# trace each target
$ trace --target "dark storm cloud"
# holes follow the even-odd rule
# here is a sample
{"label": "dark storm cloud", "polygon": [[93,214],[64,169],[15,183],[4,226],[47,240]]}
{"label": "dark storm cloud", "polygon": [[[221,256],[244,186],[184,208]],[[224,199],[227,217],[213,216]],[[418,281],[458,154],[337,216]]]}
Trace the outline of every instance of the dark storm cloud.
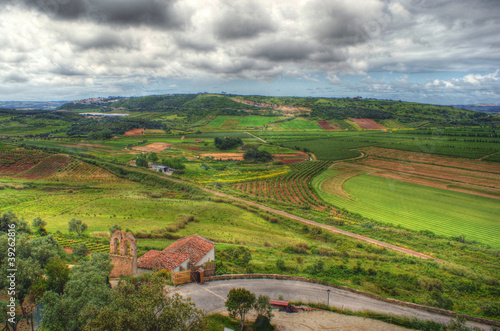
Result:
{"label": "dark storm cloud", "polygon": [[340,46],[345,45],[352,45],[365,42],[383,32],[387,25],[390,18],[388,14],[384,11],[384,6],[378,1],[354,1],[349,3],[342,1],[323,1],[319,0],[310,2],[310,8],[308,8],[309,24],[309,29],[315,38],[323,43]]}
{"label": "dark storm cloud", "polygon": [[58,75],[69,76],[82,76],[86,74],[83,71],[73,68],[70,66],[63,65],[59,65],[58,67],[50,71],[53,73]]}
{"label": "dark storm cloud", "polygon": [[268,13],[254,1],[227,1],[224,5],[220,12],[220,16],[214,21],[214,31],[216,36],[223,40],[230,40],[250,38],[257,36],[264,32],[269,32],[275,30]]}
{"label": "dark storm cloud", "polygon": [[253,51],[250,52],[250,55],[255,57],[262,58],[275,62],[299,62],[307,61],[324,63],[333,62],[339,62],[348,59],[341,49],[331,48],[308,41],[300,40],[280,40],[278,41],[266,41],[255,46]]}
{"label": "dark storm cloud", "polygon": [[113,32],[105,31],[106,32],[101,32],[91,35],[82,36],[70,35],[69,40],[72,44],[76,45],[79,50],[99,49],[132,48],[133,43],[130,39]]}
{"label": "dark storm cloud", "polygon": [[51,17],[69,20],[83,19],[105,24],[134,25],[147,25],[173,29],[179,28],[183,25],[183,21],[175,12],[174,5],[177,0],[71,0],[55,1],[33,0],[24,0],[25,5],[44,13]]}
{"label": "dark storm cloud", "polygon": [[28,77],[23,74],[15,73],[11,73],[7,75],[6,75],[3,80],[6,83],[25,83],[29,81]]}
{"label": "dark storm cloud", "polygon": [[179,37],[178,37],[174,39],[176,39],[177,46],[182,49],[188,49],[193,50],[199,52],[207,52],[212,51],[216,49],[216,45],[206,41],[193,40],[189,38]]}

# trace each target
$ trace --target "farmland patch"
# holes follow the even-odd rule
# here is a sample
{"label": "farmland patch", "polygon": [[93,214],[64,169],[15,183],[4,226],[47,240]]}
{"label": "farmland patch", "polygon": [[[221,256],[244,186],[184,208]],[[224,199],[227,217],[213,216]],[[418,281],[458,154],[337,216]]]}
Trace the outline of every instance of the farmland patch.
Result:
{"label": "farmland patch", "polygon": [[295,120],[279,123],[281,127],[287,130],[320,130],[321,128],[318,124],[317,122],[308,121],[300,119],[293,119]]}
{"label": "farmland patch", "polygon": [[219,128],[220,127],[224,124],[226,120],[238,120],[241,118],[238,116],[217,116],[213,121],[206,125],[209,127]]}
{"label": "farmland patch", "polygon": [[136,146],[131,148],[134,150],[136,150],[146,152],[160,152],[168,148],[172,147],[172,144],[163,143],[159,142],[155,142],[144,146]]}
{"label": "farmland patch", "polygon": [[213,157],[214,159],[231,160],[243,160],[243,153],[204,153],[199,156],[201,157]]}
{"label": "farmland patch", "polygon": [[320,175],[313,179],[313,184],[321,198],[334,206],[352,211],[381,222],[386,222],[416,230],[430,230],[437,234],[457,237],[464,234],[467,238],[491,245],[496,248],[500,248],[500,239],[497,235],[500,230],[500,222],[498,218],[500,207],[497,200],[483,197],[413,184],[391,179],[368,175],[361,175],[351,178],[344,183],[344,189],[352,199],[347,199],[321,190],[322,183],[326,178]]}
{"label": "farmland patch", "polygon": [[124,133],[124,135],[140,135],[144,134],[145,129],[141,128],[137,129],[130,130]]}
{"label": "farmland patch", "polygon": [[0,175],[14,175],[27,170],[34,166],[44,158],[48,155],[40,151],[36,151],[20,149],[10,149],[4,148],[4,150],[0,152]]}
{"label": "farmland patch", "polygon": [[247,116],[243,117],[238,125],[240,127],[257,127],[266,125],[277,120],[278,119],[277,117],[257,116]]}
{"label": "farmland patch", "polygon": [[361,128],[367,130],[386,130],[386,128],[374,121],[374,120],[366,118],[351,118],[352,121]]}
{"label": "farmland patch", "polygon": [[39,179],[51,176],[59,171],[69,165],[71,160],[69,156],[65,155],[57,154],[59,155],[52,155],[45,158],[40,162],[36,165],[28,170],[22,173],[17,175],[17,177],[24,178],[35,179]]}
{"label": "farmland patch", "polygon": [[326,121],[318,121],[318,125],[320,125],[323,129],[328,130],[337,130],[340,129],[336,126],[331,125]]}

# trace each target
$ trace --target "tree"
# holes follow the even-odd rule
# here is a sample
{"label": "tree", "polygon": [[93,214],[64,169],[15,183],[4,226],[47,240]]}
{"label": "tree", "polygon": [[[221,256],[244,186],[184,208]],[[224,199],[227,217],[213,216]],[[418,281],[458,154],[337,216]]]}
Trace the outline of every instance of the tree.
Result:
{"label": "tree", "polygon": [[95,318],[100,310],[110,304],[111,288],[108,286],[107,277],[112,268],[108,253],[93,254],[89,260],[83,262],[79,267],[71,269],[69,279],[65,285],[63,294],[59,294],[53,291],[47,291],[42,300],[44,307],[43,329],[51,330],[80,330],[84,329],[85,325]]}
{"label": "tree", "polygon": [[112,235],[115,231],[119,231],[123,229],[118,225],[114,224],[116,225],[111,226],[109,229],[110,235]]}
{"label": "tree", "polygon": [[231,138],[227,137],[221,138],[217,137],[215,138],[214,139],[214,143],[215,147],[221,150],[227,150],[239,146],[243,144],[243,141],[239,138]]}
{"label": "tree", "polygon": [[39,235],[43,236],[47,235],[47,231],[46,231],[45,227],[47,224],[47,222],[42,220],[39,216],[33,220],[32,225],[36,230],[36,231]]}
{"label": "tree", "polygon": [[241,330],[243,331],[246,315],[253,307],[256,300],[255,295],[249,291],[243,288],[239,288],[235,289],[232,289],[229,291],[225,305],[231,317],[235,317],[239,315],[241,322]]}
{"label": "tree", "polygon": [[15,214],[11,211],[6,211],[8,212],[3,213],[1,217],[0,218],[0,232],[6,232],[10,229],[9,225],[11,224],[15,224],[16,232],[27,233],[31,233],[28,223],[23,220],[19,220]]}
{"label": "tree", "polygon": [[143,167],[147,168],[148,166],[148,162],[146,158],[142,155],[136,158],[136,165],[139,167]]}
{"label": "tree", "polygon": [[89,252],[87,245],[83,243],[77,245],[72,248],[72,251],[74,255],[80,258],[87,256]]}
{"label": "tree", "polygon": [[265,316],[269,321],[272,317],[272,307],[270,303],[270,298],[267,296],[259,295],[258,299],[257,300],[254,305],[254,308],[258,315],[260,315]]}
{"label": "tree", "polygon": [[77,220],[73,218],[68,223],[69,228],[69,232],[76,232],[79,237],[87,228],[87,227],[86,223],[82,222],[81,220]]}
{"label": "tree", "polygon": [[243,156],[244,160],[252,162],[267,162],[272,160],[273,158],[272,154],[266,151],[260,151],[256,149],[248,149],[244,154]]}
{"label": "tree", "polygon": [[59,294],[62,294],[66,283],[69,279],[70,270],[67,265],[64,261],[58,258],[54,258],[46,265],[47,289],[55,292]]}
{"label": "tree", "polygon": [[159,159],[156,153],[154,152],[153,152],[149,154],[148,157],[148,158],[150,161],[155,163],[158,162]]}
{"label": "tree", "polygon": [[141,330],[150,331],[185,330],[202,330],[204,325],[202,312],[194,307],[196,306],[188,300],[184,300],[177,294],[172,297],[167,297],[164,290],[165,282],[165,278],[158,274],[142,277],[139,284],[132,281],[122,281],[111,293],[111,302],[106,306],[100,309],[97,313],[96,317],[86,325],[86,328],[97,331],[112,330]]}

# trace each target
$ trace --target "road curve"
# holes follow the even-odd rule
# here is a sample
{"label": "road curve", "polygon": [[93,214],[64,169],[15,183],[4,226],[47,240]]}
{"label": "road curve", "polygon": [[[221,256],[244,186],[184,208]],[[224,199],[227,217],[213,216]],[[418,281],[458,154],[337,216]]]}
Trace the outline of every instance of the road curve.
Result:
{"label": "road curve", "polygon": [[[155,176],[182,184],[195,186],[204,191],[218,196],[226,198],[257,207],[262,210],[277,214],[300,222],[309,225],[316,226],[331,232],[344,235],[356,239],[380,246],[420,258],[433,260],[440,263],[445,263],[447,262],[422,253],[405,248],[383,242],[360,235],[346,231],[327,225],[316,222],[276,209],[272,208],[250,201],[246,200],[227,194],[199,186],[195,184],[177,179],[172,178],[162,174],[154,173]],[[149,171],[135,168],[137,171],[149,174],[154,174]],[[126,169],[130,167],[120,166]]]}
{"label": "road curve", "polygon": [[[170,289],[170,293],[177,293],[185,298],[190,297],[197,307],[209,313],[225,307],[228,291],[234,288],[244,288],[257,295],[266,295],[275,300],[281,297],[287,301],[300,301],[306,303],[318,303],[327,304],[328,298],[328,291],[330,289],[329,304],[340,309],[347,309],[353,311],[361,311],[368,310],[385,314],[401,315],[448,324],[451,319],[450,317],[426,311],[381,301],[359,294],[323,285],[290,280],[262,279],[241,279],[235,280],[212,281],[204,284],[192,283]],[[491,330],[489,325],[468,321],[467,326],[476,327],[486,330]]]}

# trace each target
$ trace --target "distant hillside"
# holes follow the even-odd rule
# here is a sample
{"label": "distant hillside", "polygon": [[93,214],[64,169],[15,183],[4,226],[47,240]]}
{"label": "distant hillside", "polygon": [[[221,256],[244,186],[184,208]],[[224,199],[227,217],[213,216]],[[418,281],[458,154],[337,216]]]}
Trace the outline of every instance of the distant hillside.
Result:
{"label": "distant hillside", "polygon": [[66,101],[50,101],[46,102],[30,101],[0,101],[0,108],[14,109],[23,110],[53,110],[57,108],[66,103]]}
{"label": "distant hillside", "polygon": [[400,101],[353,98],[284,97],[260,96],[250,96],[199,94],[178,94],[176,95],[162,95],[126,98],[111,102],[99,102],[91,105],[70,103],[63,105],[58,109],[80,109],[99,108],[105,111],[118,111],[137,112],[142,111],[175,114],[185,117],[187,125],[192,124],[207,116],[226,115],[242,115],[249,114],[269,116],[301,116],[320,121],[329,120],[340,120],[352,118],[365,118],[377,120],[393,120],[406,124],[410,127],[423,125],[440,126],[466,126],[491,125],[499,119],[486,113],[451,107]]}
{"label": "distant hillside", "polygon": [[469,110],[472,111],[490,113],[495,113],[500,114],[500,104],[475,104],[471,105],[452,105],[452,107],[456,108]]}

